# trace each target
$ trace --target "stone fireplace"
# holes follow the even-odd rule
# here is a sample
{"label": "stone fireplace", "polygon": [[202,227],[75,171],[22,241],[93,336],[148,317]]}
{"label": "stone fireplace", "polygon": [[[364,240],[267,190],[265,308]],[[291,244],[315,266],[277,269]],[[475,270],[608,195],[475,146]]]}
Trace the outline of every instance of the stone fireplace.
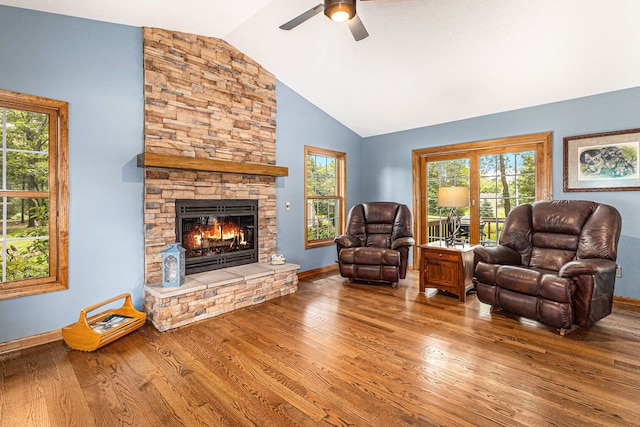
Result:
{"label": "stone fireplace", "polygon": [[[276,110],[275,77],[255,62],[222,40],[153,28],[144,28],[144,46],[145,150],[138,157],[138,166],[144,167],[145,281],[145,310],[157,329],[164,330],[289,293],[297,291],[297,265],[272,266],[267,262],[276,251],[276,176],[287,176],[286,168],[276,166],[275,121]],[[254,263],[206,271],[195,265],[183,286],[167,290],[157,286],[161,283],[161,252],[168,244],[179,240],[185,231],[177,221],[183,201],[193,201],[197,207],[205,201],[233,200],[250,201],[255,205],[256,218],[251,232],[245,227],[244,243],[249,233],[254,233],[253,250]],[[223,235],[217,242],[215,237],[200,246],[201,253],[205,248],[209,257],[217,262],[227,243]],[[221,215],[202,215],[189,223],[188,228],[210,222],[222,219]],[[210,250],[212,244],[220,246],[218,252]]]}

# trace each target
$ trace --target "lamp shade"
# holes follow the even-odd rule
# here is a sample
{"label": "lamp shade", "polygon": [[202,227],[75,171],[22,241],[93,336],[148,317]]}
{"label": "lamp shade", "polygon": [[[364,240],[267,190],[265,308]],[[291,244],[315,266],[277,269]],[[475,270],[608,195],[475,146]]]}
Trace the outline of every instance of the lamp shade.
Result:
{"label": "lamp shade", "polygon": [[438,190],[438,199],[437,203],[439,207],[462,207],[469,206],[469,191],[468,187],[440,187]]}

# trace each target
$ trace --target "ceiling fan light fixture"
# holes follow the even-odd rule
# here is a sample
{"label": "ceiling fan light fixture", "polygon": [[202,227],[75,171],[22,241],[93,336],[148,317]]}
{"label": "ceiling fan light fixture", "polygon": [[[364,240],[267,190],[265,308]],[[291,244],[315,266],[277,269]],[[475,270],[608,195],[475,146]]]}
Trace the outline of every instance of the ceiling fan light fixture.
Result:
{"label": "ceiling fan light fixture", "polygon": [[335,22],[344,22],[351,19],[355,16],[356,12],[356,0],[324,0],[324,7],[325,5],[324,11],[325,15]]}
{"label": "ceiling fan light fixture", "polygon": [[350,19],[349,13],[346,11],[341,10],[337,10],[332,13],[331,18],[334,22],[344,22]]}

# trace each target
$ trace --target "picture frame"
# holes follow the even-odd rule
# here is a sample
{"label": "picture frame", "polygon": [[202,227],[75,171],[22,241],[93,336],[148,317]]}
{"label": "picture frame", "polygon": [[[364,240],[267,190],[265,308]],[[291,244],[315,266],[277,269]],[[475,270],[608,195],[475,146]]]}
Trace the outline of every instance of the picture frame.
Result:
{"label": "picture frame", "polygon": [[633,191],[640,190],[640,128],[567,137],[563,137],[563,188],[565,192],[623,191]]}

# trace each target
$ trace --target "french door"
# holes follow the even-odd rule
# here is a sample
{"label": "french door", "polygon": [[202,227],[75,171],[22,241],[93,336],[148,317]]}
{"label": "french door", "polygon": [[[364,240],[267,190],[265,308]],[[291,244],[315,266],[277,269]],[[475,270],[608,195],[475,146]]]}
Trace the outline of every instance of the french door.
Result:
{"label": "french door", "polygon": [[[438,206],[438,188],[443,187],[468,187],[470,196],[468,206],[459,206],[454,209],[461,218],[461,236],[470,244],[494,245],[498,242],[504,219],[512,209],[518,205],[552,197],[551,157],[552,133],[543,133],[415,150],[413,152],[414,233],[419,244],[445,239],[442,224],[450,208]],[[417,248],[414,248],[414,260],[418,259]]]}

